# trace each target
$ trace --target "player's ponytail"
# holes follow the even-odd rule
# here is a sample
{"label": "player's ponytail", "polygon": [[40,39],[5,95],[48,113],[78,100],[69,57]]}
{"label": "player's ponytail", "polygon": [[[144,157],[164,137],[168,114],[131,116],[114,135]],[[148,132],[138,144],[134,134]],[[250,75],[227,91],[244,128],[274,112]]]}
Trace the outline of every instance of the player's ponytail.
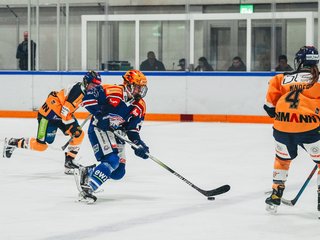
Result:
{"label": "player's ponytail", "polygon": [[317,81],[318,83],[319,77],[319,70],[317,66],[318,65],[313,65],[312,67],[311,65],[310,72],[312,75],[312,82],[310,84],[312,85],[316,83]]}

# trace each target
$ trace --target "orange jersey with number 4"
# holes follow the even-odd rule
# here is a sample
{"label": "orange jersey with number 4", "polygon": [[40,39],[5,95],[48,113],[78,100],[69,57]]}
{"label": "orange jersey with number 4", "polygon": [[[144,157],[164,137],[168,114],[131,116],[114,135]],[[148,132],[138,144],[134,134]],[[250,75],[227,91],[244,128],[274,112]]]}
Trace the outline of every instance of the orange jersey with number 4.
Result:
{"label": "orange jersey with number 4", "polygon": [[320,83],[316,82],[314,85],[310,85],[312,78],[311,72],[304,71],[304,72],[281,74],[276,75],[270,80],[266,98],[266,105],[270,107],[275,107],[274,128],[277,130],[290,133],[306,132],[314,129],[320,126]]}

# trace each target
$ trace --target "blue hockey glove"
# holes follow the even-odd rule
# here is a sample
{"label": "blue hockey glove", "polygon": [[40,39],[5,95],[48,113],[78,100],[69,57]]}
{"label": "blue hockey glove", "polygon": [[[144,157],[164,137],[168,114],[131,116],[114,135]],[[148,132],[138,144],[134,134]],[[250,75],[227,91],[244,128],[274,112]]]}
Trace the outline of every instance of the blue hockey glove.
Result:
{"label": "blue hockey glove", "polygon": [[271,118],[274,118],[275,116],[275,107],[270,107],[265,104],[263,107],[264,109]]}
{"label": "blue hockey glove", "polygon": [[147,159],[148,157],[147,153],[149,153],[149,147],[147,146],[146,145],[142,140],[135,140],[134,142],[138,147],[139,148],[134,148],[132,147],[134,150],[135,155],[144,159]]}
{"label": "blue hockey glove", "polygon": [[125,121],[121,118],[121,117],[115,114],[110,114],[103,116],[102,114],[98,114],[97,116],[96,114],[96,119],[98,120],[96,124],[97,127],[104,131],[114,131],[120,128],[121,126],[120,124]]}
{"label": "blue hockey glove", "polygon": [[107,116],[103,116],[101,112],[98,112],[95,116],[96,121],[95,126],[104,131],[107,131],[108,130],[110,125],[109,118]]}

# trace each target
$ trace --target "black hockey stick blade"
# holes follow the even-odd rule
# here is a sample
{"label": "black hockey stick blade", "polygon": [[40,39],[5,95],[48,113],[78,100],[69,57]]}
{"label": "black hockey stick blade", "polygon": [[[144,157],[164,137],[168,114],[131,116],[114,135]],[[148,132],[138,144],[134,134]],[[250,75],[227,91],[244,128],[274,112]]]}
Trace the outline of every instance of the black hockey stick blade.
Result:
{"label": "black hockey stick blade", "polygon": [[225,185],[221,186],[217,188],[210,190],[201,190],[200,188],[200,192],[207,197],[219,195],[227,192],[230,190],[230,185]]}
{"label": "black hockey stick blade", "polygon": [[288,206],[294,206],[297,201],[296,199],[291,200],[283,199],[282,197],[281,201],[282,203]]}

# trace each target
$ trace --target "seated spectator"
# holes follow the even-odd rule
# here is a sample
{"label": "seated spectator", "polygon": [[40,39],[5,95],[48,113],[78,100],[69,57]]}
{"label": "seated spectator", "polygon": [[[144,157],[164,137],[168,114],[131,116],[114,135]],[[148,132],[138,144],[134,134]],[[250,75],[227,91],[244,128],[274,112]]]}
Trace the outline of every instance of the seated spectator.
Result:
{"label": "seated spectator", "polygon": [[274,69],[277,71],[291,71],[293,70],[291,66],[289,64],[288,66],[287,60],[287,56],[285,55],[280,55],[278,59],[278,66]]}
{"label": "seated spectator", "polygon": [[213,71],[213,67],[210,65],[205,57],[200,57],[198,60],[198,65],[195,69],[195,71]]}
{"label": "seated spectator", "polygon": [[164,71],[166,70],[162,62],[157,60],[153,51],[149,51],[147,54],[147,59],[141,63],[140,68],[140,70],[145,71]]}
{"label": "seated spectator", "polygon": [[179,64],[177,65],[181,68],[179,69],[177,70],[179,71],[186,71],[186,65],[185,67],[186,63],[186,62],[185,58],[183,58],[179,60]]}
{"label": "seated spectator", "polygon": [[228,68],[228,71],[246,71],[246,66],[242,60],[239,56],[235,56],[237,57],[234,57],[232,61],[232,65]]}

